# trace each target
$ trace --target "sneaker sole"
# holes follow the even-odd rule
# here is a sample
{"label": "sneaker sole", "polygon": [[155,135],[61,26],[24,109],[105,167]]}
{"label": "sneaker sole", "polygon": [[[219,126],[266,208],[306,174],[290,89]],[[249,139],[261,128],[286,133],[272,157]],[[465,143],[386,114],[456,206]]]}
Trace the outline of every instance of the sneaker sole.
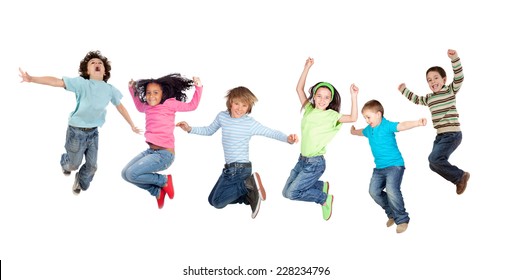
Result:
{"label": "sneaker sole", "polygon": [[[263,199],[263,202],[266,198],[266,192],[261,181],[259,174],[256,171],[254,174],[256,180],[257,187],[262,201]],[[259,202],[258,204],[258,209],[259,207]]]}
{"label": "sneaker sole", "polygon": [[333,210],[332,206],[333,208],[334,197],[335,196],[331,195],[332,198],[331,203],[329,217],[326,219],[324,220],[327,221],[331,218],[332,214],[332,208]]}
{"label": "sneaker sole", "polygon": [[[169,198],[169,199],[173,199],[174,197],[174,188],[171,174],[167,175],[168,181],[166,186],[162,187],[162,189]],[[169,184],[170,181],[170,186]]]}
{"label": "sneaker sole", "polygon": [[329,194],[330,185],[329,182],[325,182],[326,184],[326,188],[322,188],[324,189],[322,190],[324,193]]}
{"label": "sneaker sole", "polygon": [[259,200],[258,198],[258,202],[256,208],[254,212],[252,212],[251,216],[254,220],[255,219],[259,212],[261,201],[261,196]]}

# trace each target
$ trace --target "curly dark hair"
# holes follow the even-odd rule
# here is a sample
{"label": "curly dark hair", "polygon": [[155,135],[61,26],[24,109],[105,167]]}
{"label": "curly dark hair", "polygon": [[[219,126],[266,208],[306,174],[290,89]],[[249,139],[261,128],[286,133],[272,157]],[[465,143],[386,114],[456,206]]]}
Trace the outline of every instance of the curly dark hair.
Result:
{"label": "curly dark hair", "polygon": [[331,85],[334,92],[332,93],[333,97],[333,98],[327,107],[326,110],[331,109],[339,113],[340,111],[341,98],[339,93],[335,87],[331,84],[324,82],[318,82],[309,89],[309,96],[305,102],[302,108],[305,108],[306,105],[309,101],[315,108],[314,96],[318,88],[324,87],[330,90],[331,89],[326,86],[321,85],[317,88],[318,85],[322,83]]}
{"label": "curly dark hair", "polygon": [[160,85],[162,89],[162,98],[160,104],[164,103],[164,101],[170,98],[174,98],[179,101],[184,102],[188,99],[185,91],[189,89],[194,85],[193,80],[183,77],[178,73],[174,73],[162,77],[157,79],[149,78],[151,79],[143,79],[136,81],[134,95],[138,97],[143,103],[147,103],[146,96],[146,89],[147,85],[151,83],[155,83]]}
{"label": "curly dark hair", "polygon": [[107,82],[110,77],[110,73],[111,69],[110,61],[104,56],[103,56],[99,50],[95,50],[97,51],[91,51],[87,53],[85,57],[81,60],[79,67],[79,75],[85,79],[89,79],[90,77],[91,76],[87,73],[88,69],[87,70],[88,63],[91,59],[96,58],[100,59],[103,63],[105,68],[105,74],[103,78],[103,81]]}

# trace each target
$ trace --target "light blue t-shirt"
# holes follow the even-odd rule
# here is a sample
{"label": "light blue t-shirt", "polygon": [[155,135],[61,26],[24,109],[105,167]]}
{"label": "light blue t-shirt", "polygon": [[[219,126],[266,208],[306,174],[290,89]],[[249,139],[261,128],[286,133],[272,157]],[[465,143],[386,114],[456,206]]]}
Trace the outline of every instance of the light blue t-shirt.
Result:
{"label": "light blue t-shirt", "polygon": [[395,136],[395,132],[398,132],[397,127],[399,122],[391,122],[383,117],[381,123],[374,128],[369,125],[363,129],[363,135],[368,138],[369,142],[376,166],[379,169],[394,166],[404,166],[404,161],[398,148]]}
{"label": "light blue t-shirt", "polygon": [[261,124],[253,118],[251,116],[245,115],[239,118],[232,118],[228,111],[223,111],[218,114],[213,122],[209,126],[203,127],[193,127],[189,133],[207,136],[213,135],[219,128],[222,128],[222,143],[224,151],[225,161],[226,163],[241,162],[249,162],[249,141],[253,135],[258,135],[270,138],[284,142],[287,142],[287,135],[277,130],[271,129]]}
{"label": "light blue t-shirt", "polygon": [[106,115],[106,108],[109,102],[116,106],[121,103],[122,93],[115,87],[103,81],[85,79],[79,76],[74,78],[64,77],[65,89],[75,93],[76,101],[76,106],[73,112],[70,113],[68,124],[72,126],[85,128],[100,127],[104,124]]}

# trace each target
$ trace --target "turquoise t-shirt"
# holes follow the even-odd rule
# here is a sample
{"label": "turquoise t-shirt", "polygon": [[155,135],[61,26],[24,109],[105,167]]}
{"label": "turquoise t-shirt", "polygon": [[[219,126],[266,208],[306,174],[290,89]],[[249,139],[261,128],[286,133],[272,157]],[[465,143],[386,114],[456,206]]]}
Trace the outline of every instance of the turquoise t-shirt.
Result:
{"label": "turquoise t-shirt", "polygon": [[363,129],[363,135],[368,138],[369,142],[376,166],[379,169],[394,166],[404,166],[404,161],[398,148],[395,136],[395,132],[398,132],[397,127],[399,122],[391,122],[383,117],[381,123],[374,128],[369,125]]}
{"label": "turquoise t-shirt", "polygon": [[311,103],[308,103],[305,107],[305,111],[302,119],[301,126],[302,137],[301,144],[301,154],[306,157],[312,157],[325,154],[327,145],[341,128],[342,123],[338,122],[342,115],[334,110],[320,110],[313,107]]}
{"label": "turquoise t-shirt", "polygon": [[70,113],[68,124],[72,126],[85,128],[100,127],[104,124],[106,115],[106,108],[109,102],[116,106],[121,103],[122,93],[115,87],[103,81],[91,80],[80,77],[71,78],[67,77],[62,77],[65,84],[65,89],[75,93],[76,101],[76,106],[73,112]]}

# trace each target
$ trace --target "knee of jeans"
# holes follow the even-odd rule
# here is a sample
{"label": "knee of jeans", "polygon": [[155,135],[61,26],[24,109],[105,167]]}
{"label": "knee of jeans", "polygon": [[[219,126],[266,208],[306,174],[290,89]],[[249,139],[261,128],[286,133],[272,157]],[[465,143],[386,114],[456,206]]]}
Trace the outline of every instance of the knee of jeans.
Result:
{"label": "knee of jeans", "polygon": [[122,176],[126,181],[131,182],[135,181],[138,175],[129,168],[122,171]]}
{"label": "knee of jeans", "polygon": [[121,172],[121,177],[126,181],[128,181],[126,174],[126,169],[123,169]]}
{"label": "knee of jeans", "polygon": [[374,199],[379,198],[381,192],[380,190],[370,189],[369,191],[369,195]]}
{"label": "knee of jeans", "polygon": [[217,209],[221,209],[225,207],[226,206],[225,204],[221,204],[217,203],[214,201],[210,201],[210,203],[213,207]]}
{"label": "knee of jeans", "polygon": [[75,171],[78,170],[79,166],[80,165],[77,165],[69,164],[67,170],[71,171]]}
{"label": "knee of jeans", "polygon": [[444,160],[440,157],[432,154],[430,156],[429,154],[428,160],[431,166],[432,165],[436,165],[442,162]]}
{"label": "knee of jeans", "polygon": [[289,199],[294,200],[298,198],[299,196],[299,192],[297,191],[292,190],[294,189],[289,188],[288,189],[283,191],[283,196]]}

